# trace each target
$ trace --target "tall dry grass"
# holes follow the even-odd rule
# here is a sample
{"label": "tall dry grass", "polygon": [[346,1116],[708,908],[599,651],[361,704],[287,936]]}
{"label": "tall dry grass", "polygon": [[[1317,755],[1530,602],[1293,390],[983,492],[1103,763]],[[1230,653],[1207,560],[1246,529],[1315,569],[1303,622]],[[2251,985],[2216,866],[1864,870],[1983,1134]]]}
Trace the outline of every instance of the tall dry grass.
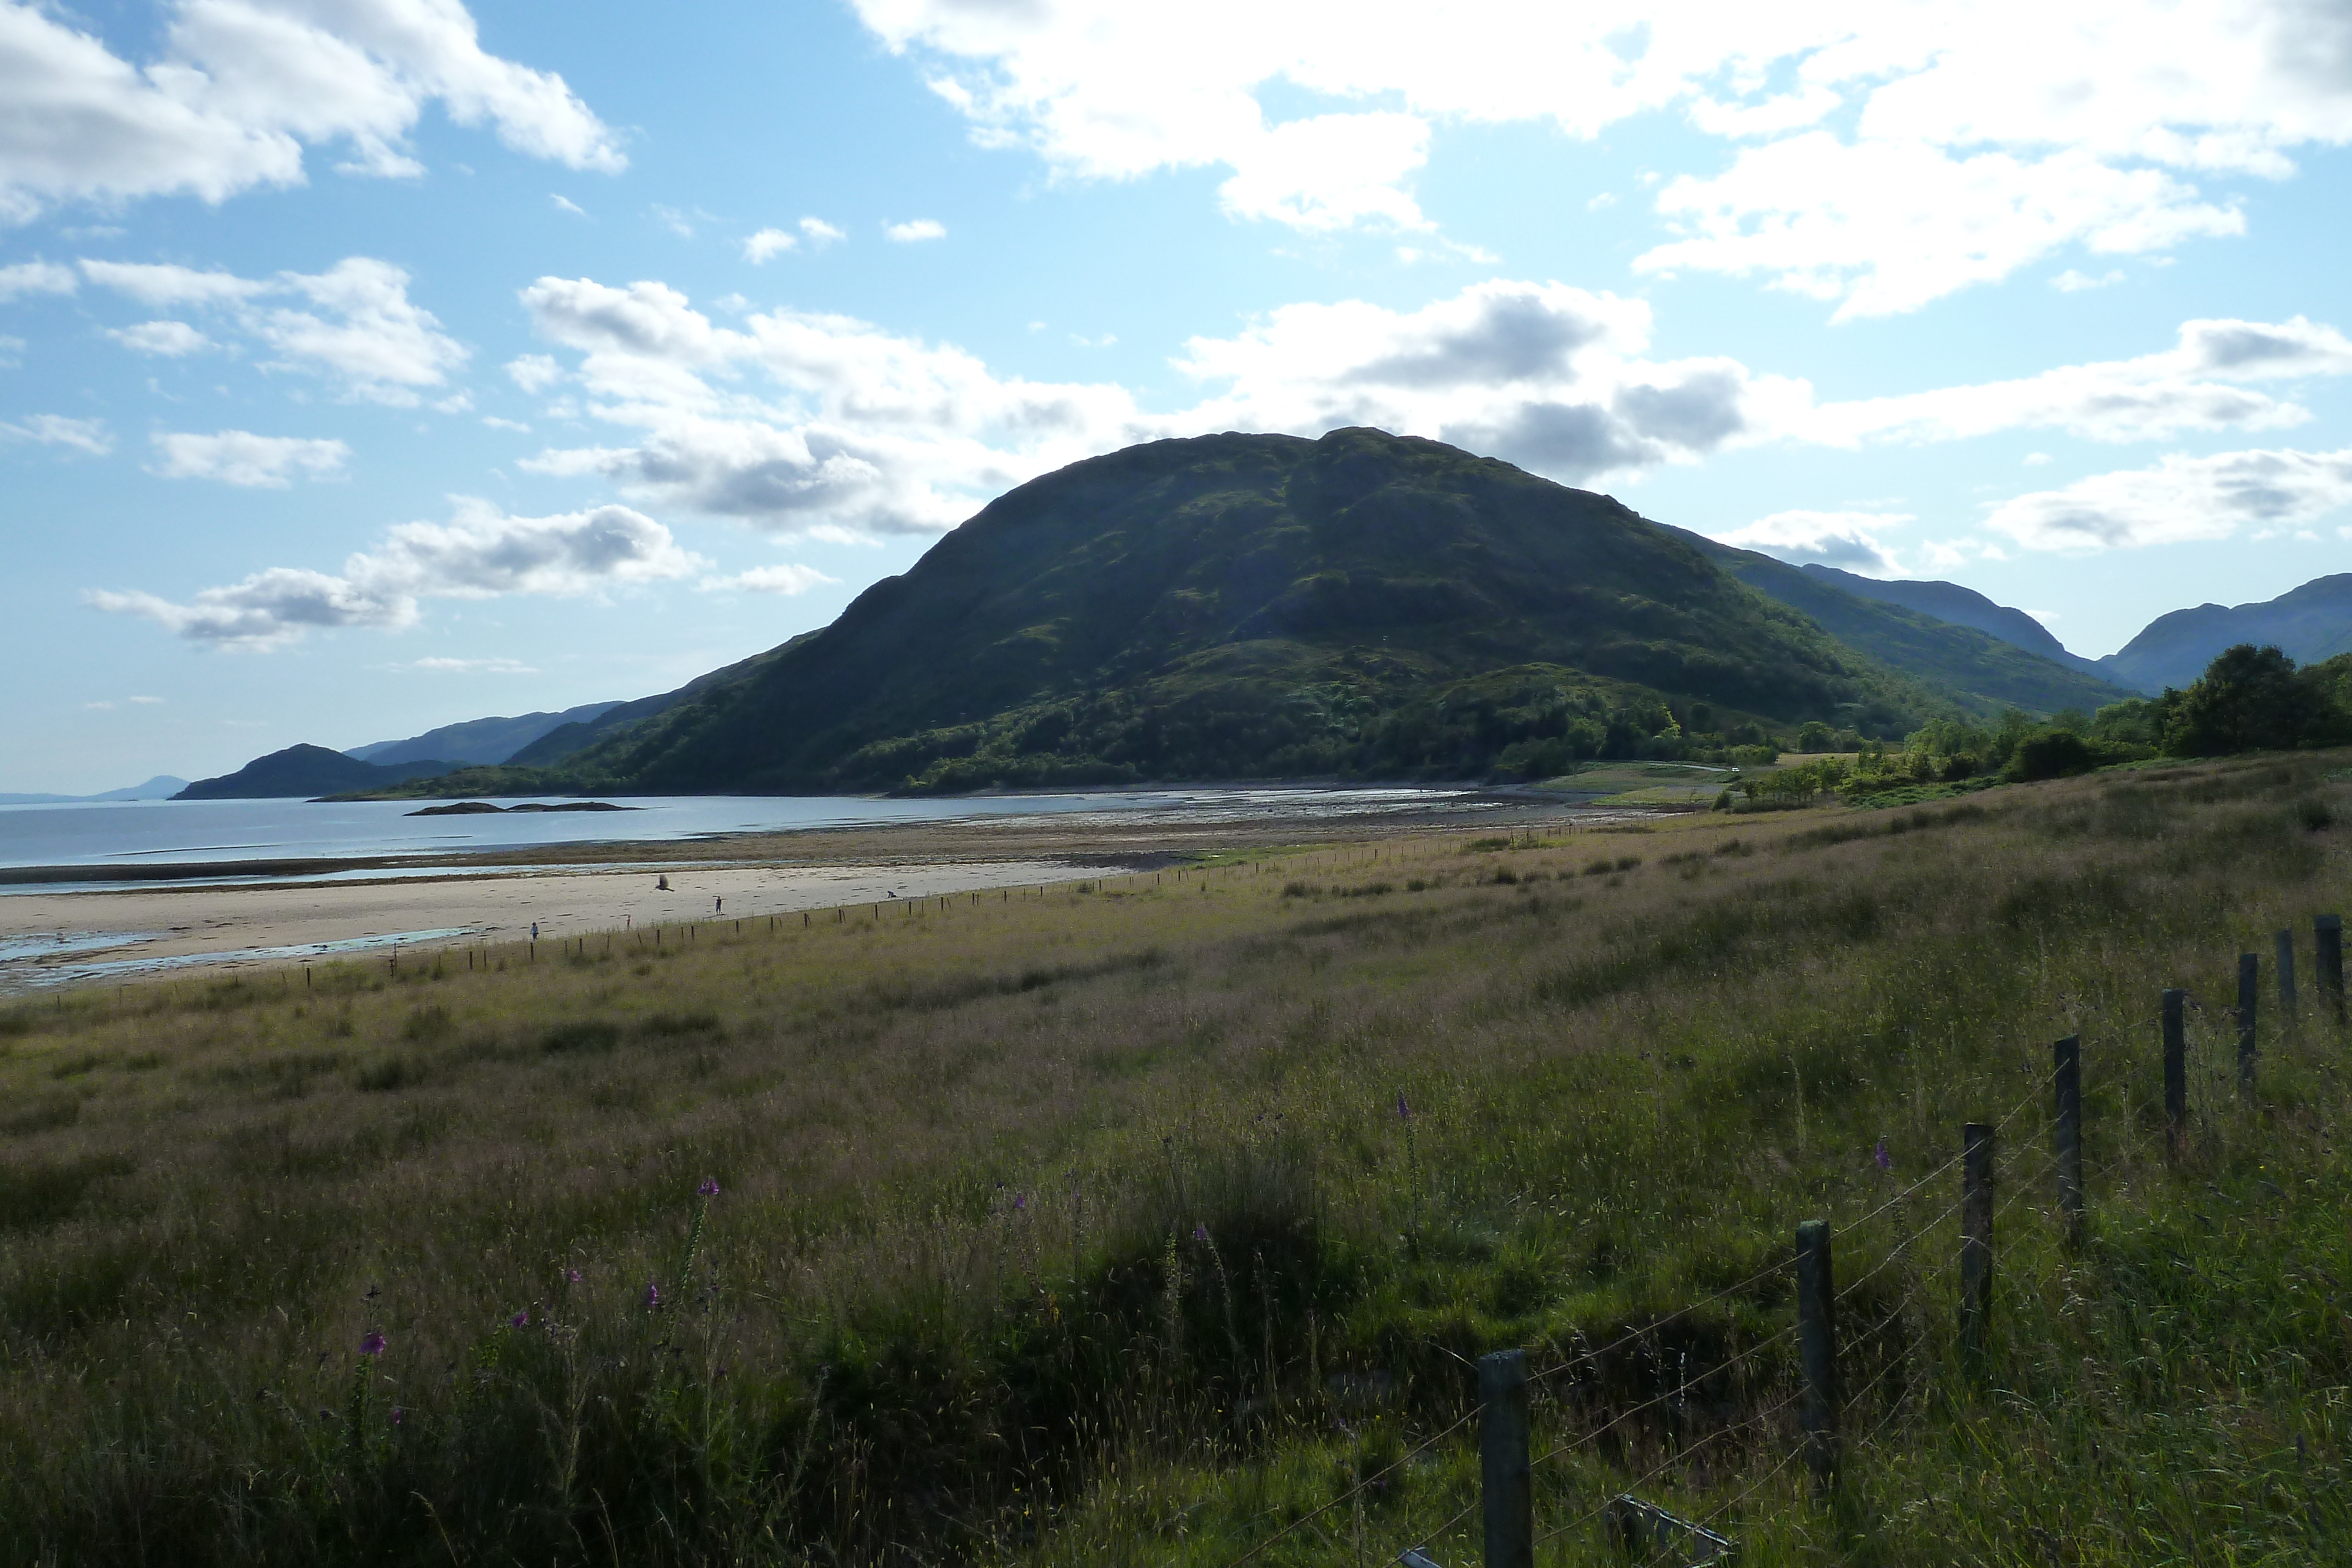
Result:
{"label": "tall dry grass", "polygon": [[[2339,1030],[2267,1031],[2262,1100],[2242,1108],[2225,1085],[2234,956],[2345,894],[2340,758],[2294,758],[2004,789],[1939,810],[1671,823],[1652,833],[1414,840],[781,925],[724,923],[436,963],[85,994],[0,1015],[0,1555],[33,1563],[1227,1561],[1302,1519],[1260,1562],[1382,1561],[1422,1535],[1465,1561],[1475,1539],[1437,1529],[1472,1493],[1460,1436],[1389,1467],[1466,1407],[1466,1357],[1517,1343],[1549,1368],[1538,1421],[1561,1442],[1635,1414],[1539,1471],[1547,1562],[1600,1560],[1582,1512],[1631,1478],[1696,1511],[1731,1508],[1752,1560],[2148,1562],[2189,1540],[2221,1561],[2299,1561],[2341,1535],[2346,1331]],[[2056,1242],[2034,1114],[2010,1124],[1995,1368],[1980,1385],[1951,1375],[1948,1219],[1927,1193],[1844,1236],[1855,1446],[1840,1510],[1802,1504],[1789,1467],[1786,1254],[1797,1219],[1859,1217],[1957,1151],[1959,1124],[2038,1102],[2051,1038],[2083,1033],[2099,1230],[2082,1255]],[[2182,1164],[2164,1161],[2153,1027],[2158,989],[2197,991],[2198,1137]],[[1578,1356],[1762,1271],[1765,1277],[1597,1359]]]}

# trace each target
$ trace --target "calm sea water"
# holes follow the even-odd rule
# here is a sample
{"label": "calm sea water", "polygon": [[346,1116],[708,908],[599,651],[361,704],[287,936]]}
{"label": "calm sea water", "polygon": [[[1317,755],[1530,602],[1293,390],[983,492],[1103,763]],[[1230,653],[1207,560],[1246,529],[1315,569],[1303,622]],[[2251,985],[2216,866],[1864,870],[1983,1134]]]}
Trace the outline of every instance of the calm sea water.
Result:
{"label": "calm sea water", "polygon": [[437,857],[550,844],[674,841],[735,833],[1046,814],[1206,821],[1286,816],[1351,817],[1432,811],[1475,813],[1498,803],[1471,790],[1388,788],[1358,789],[1240,789],[1108,791],[955,800],[889,800],[875,798],[703,797],[628,799],[629,811],[415,817],[415,801],[311,802],[298,800],[119,802],[0,807],[0,867],[68,866],[90,868],[87,884],[110,883],[109,869],[146,863],[196,864],[257,860]]}

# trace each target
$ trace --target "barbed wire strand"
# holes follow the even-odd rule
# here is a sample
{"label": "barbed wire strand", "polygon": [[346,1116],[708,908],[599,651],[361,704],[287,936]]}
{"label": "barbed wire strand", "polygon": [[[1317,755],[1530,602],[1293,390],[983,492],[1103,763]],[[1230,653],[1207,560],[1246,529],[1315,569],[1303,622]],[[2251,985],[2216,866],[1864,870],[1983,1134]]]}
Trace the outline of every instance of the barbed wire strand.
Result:
{"label": "barbed wire strand", "polygon": [[1580,1352],[1565,1362],[1528,1377],[1529,1385],[1539,1384],[1617,1350],[1709,1305],[1744,1291],[1758,1282],[1794,1265],[1794,1255],[1765,1266],[1746,1278],[1653,1321],[1641,1328],[1628,1331],[1605,1345]]}
{"label": "barbed wire strand", "polygon": [[[1664,1392],[1622,1411],[1604,1424],[1570,1441],[1559,1445],[1531,1461],[1531,1469],[1595,1440],[1634,1416],[1687,1394],[1688,1385]],[[1730,1371],[1797,1332],[1797,1325],[1793,1323],[1747,1348],[1735,1357],[1701,1374],[1696,1383]]]}
{"label": "barbed wire strand", "polygon": [[1272,1533],[1233,1560],[1226,1568],[1240,1568],[1269,1547],[1388,1476],[1476,1417],[1480,1411],[1476,1406],[1445,1427],[1434,1433],[1382,1469],[1359,1479],[1337,1496]]}
{"label": "barbed wire strand", "polygon": [[[1680,1463],[1686,1461],[1693,1453],[1731,1433],[1762,1426],[1800,1401],[1804,1396],[1801,1389],[1742,1421],[1728,1424],[1682,1448],[1619,1490],[1630,1490],[1643,1486]],[[1539,1544],[1589,1524],[1606,1511],[1609,1503],[1605,1500],[1600,1506],[1537,1537],[1534,1544]]]}

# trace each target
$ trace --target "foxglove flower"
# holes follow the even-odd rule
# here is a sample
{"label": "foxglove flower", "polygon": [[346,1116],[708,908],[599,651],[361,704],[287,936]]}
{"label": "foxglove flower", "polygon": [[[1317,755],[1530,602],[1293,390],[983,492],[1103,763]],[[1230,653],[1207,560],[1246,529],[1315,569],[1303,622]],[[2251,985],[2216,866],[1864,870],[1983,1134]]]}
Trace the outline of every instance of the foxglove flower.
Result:
{"label": "foxglove flower", "polygon": [[715,1178],[706,1177],[698,1187],[698,1195],[706,1199],[715,1198],[719,1194],[720,1188]]}
{"label": "foxglove flower", "polygon": [[362,1339],[359,1346],[361,1354],[371,1356],[379,1356],[384,1353],[388,1343],[381,1331],[370,1331]]}
{"label": "foxglove flower", "polygon": [[1874,1154],[1874,1159],[1876,1166],[1881,1171],[1892,1171],[1892,1161],[1885,1141],[1883,1137],[1877,1141]]}

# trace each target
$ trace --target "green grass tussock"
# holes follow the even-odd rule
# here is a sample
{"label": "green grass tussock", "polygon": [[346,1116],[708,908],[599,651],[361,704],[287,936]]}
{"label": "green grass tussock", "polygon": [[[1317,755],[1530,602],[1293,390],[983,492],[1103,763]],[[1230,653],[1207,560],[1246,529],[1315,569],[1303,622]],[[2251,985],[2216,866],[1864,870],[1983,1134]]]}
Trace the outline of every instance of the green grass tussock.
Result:
{"label": "green grass tussock", "polygon": [[[2346,901],[2343,758],[2315,754],[2089,776],[1871,812],[1822,810],[1507,840],[1445,835],[1215,863],[1007,900],[932,899],[773,931],[754,921],[500,952],[476,969],[429,960],[77,994],[0,1011],[0,1561],[36,1563],[1231,1563],[1391,1561],[1404,1544],[1475,1560],[1469,1359],[1518,1344],[1536,1365],[1539,1563],[1619,1562],[1589,1515],[1622,1489],[1720,1524],[1754,1563],[2315,1563],[2352,1540],[2352,1239],[2344,1222],[2347,1033],[2328,1012],[2275,1015],[2268,936]],[[1814,1507],[1795,1462],[1792,1232],[1814,1216],[1838,1227],[1847,1463],[1835,1506]],[[1979,1378],[1957,1354],[1953,1159],[1966,1121],[2000,1122],[1993,1339]],[[2070,1249],[2055,1213],[2045,1114],[2050,1040],[2083,1037],[2092,1233]],[[2189,1135],[2168,1155],[2155,1012],[2166,986],[2191,991]],[[2234,1092],[2236,955],[2265,959],[2259,1092]]]}

